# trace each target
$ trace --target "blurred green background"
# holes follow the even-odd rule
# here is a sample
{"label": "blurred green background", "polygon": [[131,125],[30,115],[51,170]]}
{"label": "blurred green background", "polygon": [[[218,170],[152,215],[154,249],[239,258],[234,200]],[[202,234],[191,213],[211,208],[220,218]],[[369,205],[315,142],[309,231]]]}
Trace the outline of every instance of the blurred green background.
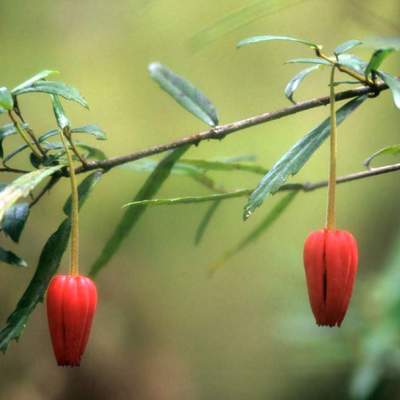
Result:
{"label": "blurred green background", "polygon": [[[277,198],[269,199],[246,224],[241,217],[245,199],[226,200],[218,211],[199,247],[193,244],[194,234],[208,204],[150,208],[117,254],[97,278],[100,301],[91,338],[81,369],[58,368],[53,357],[44,307],[39,304],[18,344],[12,342],[5,356],[0,357],[0,398],[13,400],[60,399],[211,400],[400,398],[400,334],[400,264],[398,230],[399,179],[396,173],[339,186],[338,193],[338,225],[353,232],[360,244],[360,267],[353,300],[342,329],[316,328],[308,303],[302,261],[302,244],[307,234],[325,223],[326,189],[300,195],[266,235],[229,261],[211,280],[207,276],[207,266],[252,230],[272,207]],[[205,129],[202,123],[180,108],[148,78],[147,64],[158,60],[196,84],[210,97],[218,109],[221,124],[289,105],[282,93],[287,81],[301,68],[282,64],[289,58],[312,56],[306,47],[279,42],[235,50],[237,40],[255,34],[280,34],[314,40],[331,49],[345,40],[373,36],[399,36],[399,0],[265,1],[259,12],[246,19],[246,11],[239,13],[239,28],[225,34],[219,34],[227,24],[222,18],[255,2],[232,0],[198,2],[173,0],[69,1],[0,1],[1,63],[1,85],[12,87],[44,68],[61,70],[60,79],[79,88],[90,104],[90,112],[74,104],[64,104],[74,124],[96,123],[108,133],[109,141],[100,144],[108,156],[123,154]],[[222,141],[203,143],[186,154],[192,158],[211,158],[254,154],[260,163],[268,168],[298,139],[327,116],[328,109],[320,108],[231,135]],[[113,170],[102,178],[81,214],[81,265],[86,272],[101,250],[122,213],[121,206],[131,199],[147,176],[122,167]],[[388,92],[362,106],[339,129],[339,175],[361,170],[363,160],[378,148],[398,142],[399,115]],[[30,279],[43,244],[62,219],[61,208],[70,188],[65,180],[33,210],[17,253],[29,261],[31,268],[18,270],[3,264],[1,269],[0,316],[4,323]],[[36,132],[44,132],[54,126],[48,96],[38,94],[21,97],[21,106]],[[328,148],[326,143],[292,182],[326,179]],[[210,193],[186,177],[173,176],[163,187],[158,197]],[[309,76],[297,93],[297,100],[327,94],[328,70]],[[212,173],[212,177],[231,189],[255,186],[259,178],[248,173]],[[398,75],[399,54],[387,59],[384,69]],[[12,138],[6,143],[7,151],[19,144]],[[359,49],[357,55],[368,57],[367,49]],[[68,255],[59,269],[67,271]],[[7,239],[7,248],[17,249]],[[24,165],[22,157],[13,164]]]}

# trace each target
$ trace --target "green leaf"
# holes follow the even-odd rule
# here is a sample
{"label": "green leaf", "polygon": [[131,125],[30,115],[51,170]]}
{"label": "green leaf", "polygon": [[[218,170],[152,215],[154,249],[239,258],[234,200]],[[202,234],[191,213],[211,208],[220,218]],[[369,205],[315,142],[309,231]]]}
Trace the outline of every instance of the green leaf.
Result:
{"label": "green leaf", "polygon": [[297,58],[295,59],[291,59],[286,62],[286,64],[310,64],[325,65],[329,65],[331,64],[327,61],[323,59],[315,58]]}
{"label": "green leaf", "polygon": [[39,81],[41,80],[35,82],[28,86],[13,91],[12,93],[16,96],[27,93],[37,93],[37,92],[60,96],[68,100],[74,101],[86,108],[88,108],[87,102],[81,95],[77,89],[71,86],[67,85],[62,82],[54,81]]}
{"label": "green leaf", "polygon": [[151,199],[135,200],[124,205],[123,207],[135,208],[138,207],[140,208],[144,206],[161,206],[168,205],[189,204],[207,202],[227,199],[241,197],[248,195],[253,191],[250,189],[239,189],[231,192],[217,193],[209,195],[193,196],[179,197],[175,198],[155,199]]}
{"label": "green leaf", "polygon": [[60,129],[64,130],[65,128],[69,128],[70,124],[70,122],[65,113],[64,109],[58,96],[57,95],[53,95],[51,96],[52,100],[53,111],[56,118],[57,124],[58,125]]}
{"label": "green leaf", "polygon": [[400,37],[371,37],[373,38],[368,38],[363,41],[367,46],[377,49],[391,48],[395,50],[400,50]]}
{"label": "green leaf", "polygon": [[24,228],[26,222],[29,215],[29,203],[24,202],[22,203],[18,203],[7,209],[4,215],[3,221],[1,223],[1,227],[5,234],[7,234],[14,242],[18,242],[21,234]]}
{"label": "green leaf", "polygon": [[[102,176],[102,171],[98,170],[84,178],[78,187],[78,196],[80,200],[80,208],[84,201],[90,193],[93,188],[98,182]],[[71,197],[69,197],[64,205],[63,210],[66,215],[70,217],[71,211]]]}
{"label": "green leaf", "polygon": [[351,40],[349,40],[339,45],[335,48],[334,53],[338,55],[342,53],[344,53],[353,48],[362,44],[363,42],[359,40],[355,39]]}
{"label": "green leaf", "polygon": [[52,167],[40,169],[23,175],[19,177],[12,182],[4,189],[0,193],[0,221],[2,221],[5,212],[16,202],[21,198],[28,196],[31,191],[44,179],[49,176],[63,167],[62,165],[58,165]]}
{"label": "green leaf", "polygon": [[301,71],[292,78],[288,83],[285,89],[285,95],[291,102],[295,103],[294,99],[293,98],[294,92],[296,91],[300,84],[305,78],[307,76],[316,70],[319,69],[319,65],[317,65],[305,69]]}
{"label": "green leaf", "polygon": [[0,158],[4,158],[3,140],[8,136],[16,134],[16,130],[14,124],[10,123],[0,127]]}
{"label": "green leaf", "polygon": [[27,267],[27,265],[26,261],[22,259],[12,252],[4,249],[0,247],[0,262],[6,263],[12,265],[19,267]]}
{"label": "green leaf", "polygon": [[106,140],[107,138],[106,133],[100,128],[97,125],[91,124],[87,125],[71,129],[71,133],[84,133],[92,135],[98,140]]}
{"label": "green leaf", "polygon": [[212,272],[215,272],[215,270],[224,264],[230,258],[235,255],[257,239],[269,229],[272,225],[281,215],[287,208],[291,203],[299,192],[297,191],[291,191],[282,198],[256,227],[255,229],[251,231],[248,235],[233,248],[225,253],[217,262],[213,264],[211,268]]}
{"label": "green leaf", "polygon": [[14,102],[11,94],[7,88],[5,87],[0,87],[0,107],[4,109],[9,111],[13,109],[14,105]]}
{"label": "green leaf", "polygon": [[[66,218],[49,238],[43,248],[41,253],[36,271],[27,288],[18,303],[13,313],[8,317],[6,326],[0,332],[0,350],[6,352],[9,342],[14,339],[18,340],[25,326],[30,315],[36,306],[43,298],[52,276],[56,273],[63,256],[67,248],[71,229],[70,219]],[[81,186],[82,184],[86,186],[87,182],[82,181],[77,190],[82,194],[79,198],[79,207],[82,206],[88,197],[90,190],[83,190]]]}
{"label": "green leaf", "polygon": [[[146,207],[136,207],[127,209],[121,219],[97,260],[95,261],[90,270],[90,276],[96,276],[99,272],[108,262],[117,251],[121,245],[123,241],[128,235],[139,220],[146,209]],[[135,201],[152,198],[158,191],[169,176],[172,168],[177,161],[187,150],[191,146],[184,146],[174,150],[161,160],[158,166],[148,178],[134,198]]]}
{"label": "green leaf", "polygon": [[34,83],[40,80],[42,80],[53,74],[57,74],[60,72],[53,70],[43,70],[32,77],[26,81],[22,83],[13,89],[12,88],[12,93],[14,94],[26,88],[31,86]]}
{"label": "green leaf", "polygon": [[393,52],[394,52],[394,49],[390,48],[388,49],[379,49],[375,51],[372,55],[368,64],[365,71],[365,75],[367,76],[372,72],[376,72],[385,59]]}
{"label": "green leaf", "polygon": [[[328,118],[301,139],[286,153],[280,159],[262,179],[250,197],[244,209],[244,219],[248,219],[258,206],[259,207],[268,196],[278,191],[280,187],[284,184],[290,175],[295,175],[301,169],[311,156],[319,147],[330,134],[330,119]],[[340,108],[336,114],[338,125],[366,100],[367,96],[361,96],[350,101]]]}
{"label": "green leaf", "polygon": [[377,71],[377,75],[387,84],[392,93],[393,99],[396,106],[396,107],[400,109],[400,80],[393,76],[389,74],[385,73],[381,71]]}
{"label": "green leaf", "polygon": [[209,206],[196,231],[194,243],[197,245],[200,243],[212,218],[215,214],[218,208],[221,203],[221,200],[217,200],[212,203],[211,206]]}
{"label": "green leaf", "polygon": [[12,314],[8,317],[6,325],[0,332],[0,351],[6,352],[8,345],[11,340],[16,340],[20,337],[30,315],[38,303],[42,300],[51,278],[56,272],[61,261],[63,255],[67,247],[71,228],[69,219],[66,219],[50,237],[46,243],[41,253],[36,271],[34,275]]}
{"label": "green leaf", "polygon": [[238,41],[237,47],[239,48],[247,45],[254,44],[261,42],[272,41],[278,40],[279,41],[287,41],[300,43],[315,49],[321,48],[321,46],[312,42],[306,40],[290,37],[285,36],[265,35],[257,35],[259,36],[254,36],[244,39],[239,42]]}
{"label": "green leaf", "polygon": [[211,126],[215,126],[218,125],[218,118],[216,110],[214,106],[207,97],[196,88],[192,83],[177,75],[172,71],[163,65],[157,62],[149,64],[149,71],[150,75],[160,86],[164,90],[178,103],[184,108],[202,121]]}
{"label": "green leaf", "polygon": [[351,54],[342,54],[338,56],[338,60],[340,64],[341,65],[349,68],[354,70],[355,71],[360,74],[364,74],[367,66],[367,63],[363,60]]}
{"label": "green leaf", "polygon": [[395,156],[400,154],[400,146],[398,143],[397,145],[393,145],[385,147],[379,150],[374,153],[364,161],[364,165],[368,168],[370,168],[370,165],[373,160],[378,157],[384,155],[393,155]]}

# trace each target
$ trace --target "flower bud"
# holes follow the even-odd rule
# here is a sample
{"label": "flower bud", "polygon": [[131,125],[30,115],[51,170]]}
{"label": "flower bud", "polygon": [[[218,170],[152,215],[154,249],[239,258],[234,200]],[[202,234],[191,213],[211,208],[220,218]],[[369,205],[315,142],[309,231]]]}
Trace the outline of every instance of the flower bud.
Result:
{"label": "flower bud", "polygon": [[341,230],[335,230],[324,229],[310,233],[306,240],[304,247],[304,263],[310,303],[317,325],[328,326],[340,326],[345,316],[351,296],[358,263],[358,256],[357,243],[351,233]]}
{"label": "flower bud", "polygon": [[63,366],[79,366],[83,354],[88,340],[92,322],[96,307],[97,301],[97,292],[95,284],[90,278],[79,275],[56,275],[52,279],[48,288],[47,295],[47,314],[52,343],[54,352],[58,365]]}

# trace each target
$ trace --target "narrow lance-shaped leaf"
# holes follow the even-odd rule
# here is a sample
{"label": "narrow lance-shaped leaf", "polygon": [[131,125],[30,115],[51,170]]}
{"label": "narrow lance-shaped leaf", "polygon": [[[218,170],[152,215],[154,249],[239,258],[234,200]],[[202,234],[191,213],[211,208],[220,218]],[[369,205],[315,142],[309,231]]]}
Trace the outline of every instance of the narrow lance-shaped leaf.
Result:
{"label": "narrow lance-shaped leaf", "polygon": [[5,234],[7,234],[14,242],[18,242],[21,234],[24,228],[26,222],[29,215],[29,203],[24,202],[18,203],[7,209],[4,215],[3,219],[1,223],[1,228]]}
{"label": "narrow lance-shaped leaf", "polygon": [[65,113],[64,109],[58,96],[56,95],[52,95],[52,101],[53,111],[58,125],[60,129],[64,130],[64,129],[69,127],[70,125],[69,119],[67,117]]}
{"label": "narrow lance-shaped leaf", "polygon": [[[286,181],[290,175],[295,175],[301,169],[311,156],[319,147],[330,134],[330,119],[328,118],[301,139],[285,154],[281,158],[262,179],[250,197],[244,209],[244,219],[246,219],[253,213],[255,209],[261,205],[267,196],[276,192]],[[367,96],[362,96],[349,101],[336,112],[337,124],[339,124],[366,100]]]}
{"label": "narrow lance-shaped leaf", "polygon": [[3,141],[6,137],[16,134],[16,129],[13,123],[10,123],[0,127],[0,158],[3,158],[4,156]]}
{"label": "narrow lance-shaped leaf", "polygon": [[352,69],[358,73],[361,74],[365,74],[365,70],[367,66],[367,63],[363,60],[358,57],[351,54],[342,54],[338,56],[338,58],[339,64],[345,67]]}
{"label": "narrow lance-shaped leaf", "polygon": [[291,102],[295,103],[294,99],[293,98],[294,92],[296,91],[300,84],[305,78],[307,76],[316,70],[319,69],[319,65],[317,65],[305,69],[301,71],[292,78],[288,83],[285,89],[285,95]]}
{"label": "narrow lance-shaped leaf", "polygon": [[43,70],[24,82],[12,89],[12,93],[16,93],[30,86],[37,81],[46,79],[49,76],[53,74],[57,74],[60,72],[53,70]]}
{"label": "narrow lance-shaped leaf", "polygon": [[92,135],[98,140],[106,140],[107,136],[105,132],[100,128],[97,125],[91,124],[87,125],[86,125],[79,127],[78,127],[71,129],[71,133],[84,133]]}
{"label": "narrow lance-shaped leaf", "polygon": [[124,205],[123,207],[135,208],[139,208],[145,206],[165,206],[185,204],[201,203],[234,198],[242,197],[248,195],[252,193],[252,189],[238,189],[230,192],[210,194],[211,195],[190,196],[171,198],[148,199],[142,200],[135,200]]}
{"label": "narrow lance-shaped leaf", "polygon": [[6,87],[0,87],[0,107],[4,109],[9,111],[13,109],[14,105],[13,99],[10,92],[9,91]]}
{"label": "narrow lance-shaped leaf", "polygon": [[163,65],[157,62],[156,62],[149,65],[149,71],[150,75],[160,86],[164,90],[177,102],[184,108],[202,121],[211,126],[218,125],[218,118],[216,110],[214,106],[209,99],[192,84]]}
{"label": "narrow lance-shaped leaf", "polygon": [[[16,308],[8,318],[6,325],[0,332],[0,351],[6,352],[8,345],[11,340],[16,340],[20,337],[30,315],[36,306],[43,298],[51,278],[56,273],[62,258],[67,248],[71,229],[70,219],[66,218],[49,238],[43,248],[41,253],[36,271],[24,293],[18,302]],[[80,188],[79,206],[81,207],[88,197],[90,190],[84,191]]]}
{"label": "narrow lance-shaped leaf", "polygon": [[[147,207],[143,206],[141,207],[136,207],[128,208],[125,212],[97,260],[95,261],[90,270],[90,276],[96,276],[99,272],[108,262],[118,250],[124,240],[131,231],[145,211]],[[187,150],[191,146],[184,146],[171,151],[166,157],[162,159],[157,167],[148,178],[134,198],[135,201],[152,198],[158,191],[162,185],[169,176],[172,168],[177,161]]]}
{"label": "narrow lance-shaped leaf", "polygon": [[372,167],[371,166],[372,161],[376,158],[380,156],[387,155],[393,155],[395,156],[400,154],[400,146],[398,143],[397,145],[393,145],[385,147],[379,150],[374,153],[364,161],[364,165],[368,168]]}
{"label": "narrow lance-shaped leaf", "polygon": [[309,64],[326,65],[330,65],[332,64],[323,59],[315,58],[298,58],[294,59],[291,59],[286,62],[286,64]]}
{"label": "narrow lance-shaped leaf", "polygon": [[81,95],[77,89],[62,82],[54,81],[39,81],[41,80],[35,82],[28,86],[13,91],[12,93],[16,96],[28,93],[44,93],[48,94],[61,96],[67,100],[74,101],[86,108],[88,108],[87,102]]}
{"label": "narrow lance-shaped leaf", "polygon": [[359,40],[355,39],[351,39],[353,40],[349,40],[339,45],[335,48],[334,53],[338,55],[342,53],[344,53],[353,48],[362,44],[363,42]]}
{"label": "narrow lance-shaped leaf", "polygon": [[212,218],[215,214],[218,208],[221,203],[221,200],[216,200],[209,206],[196,231],[194,243],[197,245],[200,243]]}
{"label": "narrow lance-shaped leaf", "polygon": [[368,64],[365,71],[365,75],[367,76],[372,72],[376,72],[385,59],[393,52],[394,52],[394,49],[390,48],[388,49],[379,49],[375,51],[372,55]]}
{"label": "narrow lance-shaped leaf", "polygon": [[27,267],[27,262],[12,252],[8,250],[6,250],[0,247],[0,263],[5,263],[18,267]]}
{"label": "narrow lance-shaped leaf", "polygon": [[392,93],[393,99],[395,104],[398,109],[400,109],[400,80],[397,78],[389,74],[379,71],[377,71],[377,75],[387,84]]}
{"label": "narrow lance-shaped leaf", "polygon": [[271,41],[286,41],[300,43],[315,49],[320,48],[321,48],[321,46],[307,40],[290,37],[285,36],[265,35],[257,35],[259,36],[254,36],[241,40],[237,45],[238,48],[248,45],[262,42]]}
{"label": "narrow lance-shaped leaf", "polygon": [[222,266],[228,259],[235,255],[257,239],[269,229],[275,221],[276,221],[292,202],[299,191],[292,191],[287,194],[277,203],[256,228],[249,233],[240,243],[230,250],[225,253],[218,261],[211,266],[211,272],[215,272],[215,270]]}
{"label": "narrow lance-shaped leaf", "polygon": [[9,184],[5,189],[0,192],[0,221],[2,220],[5,212],[9,208],[17,201],[21,198],[28,196],[31,191],[44,179],[63,167],[62,165],[58,165],[52,167],[40,169],[23,175],[18,178]]}

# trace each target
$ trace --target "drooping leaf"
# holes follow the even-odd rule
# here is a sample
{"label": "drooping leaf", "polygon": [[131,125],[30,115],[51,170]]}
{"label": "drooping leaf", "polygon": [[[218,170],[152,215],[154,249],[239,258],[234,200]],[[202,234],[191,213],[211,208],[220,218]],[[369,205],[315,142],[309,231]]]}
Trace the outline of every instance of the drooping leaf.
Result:
{"label": "drooping leaf", "polygon": [[54,81],[48,81],[40,80],[32,83],[31,85],[15,90],[12,92],[14,96],[21,95],[27,93],[44,93],[48,94],[61,96],[67,100],[74,101],[86,108],[88,108],[87,102],[81,95],[77,89],[62,82]]}
{"label": "drooping leaf", "polygon": [[395,156],[400,154],[400,146],[398,143],[397,145],[393,145],[385,147],[377,151],[370,156],[364,161],[364,165],[368,168],[372,167],[371,166],[372,161],[376,158],[383,155],[395,155]]}
{"label": "drooping leaf", "polygon": [[196,50],[201,48],[221,37],[231,32],[256,20],[278,12],[283,9],[302,3],[307,0],[253,0],[228,13],[218,20],[195,34],[190,40],[190,46]]}
{"label": "drooping leaf", "polygon": [[329,65],[331,64],[327,61],[323,59],[317,58],[297,58],[295,59],[291,59],[286,62],[286,64],[310,64],[325,65]]}
{"label": "drooping leaf", "polygon": [[200,243],[212,218],[215,214],[218,208],[221,203],[221,200],[216,200],[209,206],[196,231],[194,243],[197,245]]}
{"label": "drooping leaf", "polygon": [[317,65],[305,69],[301,71],[292,78],[288,83],[285,89],[285,95],[291,102],[295,103],[294,99],[293,98],[294,92],[296,91],[300,84],[305,78],[307,76],[316,70],[319,69],[319,65]]}
{"label": "drooping leaf", "polygon": [[[90,145],[88,145],[79,141],[74,141],[75,146],[85,151],[85,158],[92,158],[98,160],[103,160],[107,158],[103,151]],[[57,160],[65,154],[65,149],[63,143],[59,142],[47,142],[43,144],[43,148],[50,151],[57,151],[54,155]],[[48,159],[51,156],[47,155]]]}
{"label": "drooping leaf", "polygon": [[58,165],[52,167],[40,169],[23,175],[19,177],[12,182],[4,189],[0,193],[0,221],[2,221],[5,212],[16,202],[21,198],[28,196],[31,191],[44,179],[49,176],[63,167],[62,165]]}
{"label": "drooping leaf", "polygon": [[29,203],[24,202],[18,203],[7,209],[4,215],[3,219],[1,223],[1,227],[4,233],[8,235],[14,242],[18,242],[21,234],[24,228],[26,222],[29,215]]}
{"label": "drooping leaf", "polygon": [[230,258],[235,255],[257,239],[268,230],[271,226],[281,215],[287,208],[292,202],[298,193],[298,191],[292,191],[287,194],[280,200],[257,226],[241,241],[234,247],[226,252],[217,262],[213,264],[211,268],[212,272],[215,272],[215,270],[224,264]]}
{"label": "drooping leaf", "polygon": [[216,193],[209,195],[193,196],[189,196],[173,198],[146,199],[142,200],[135,200],[124,205],[123,207],[134,208],[146,206],[161,206],[168,205],[189,204],[207,202],[241,197],[249,195],[253,191],[250,189],[239,189],[230,192]]}
{"label": "drooping leaf", "polygon": [[394,49],[390,48],[386,49],[379,49],[375,51],[372,55],[368,64],[365,71],[365,75],[367,76],[372,72],[376,72],[385,59],[393,52],[394,52]]}
{"label": "drooping leaf", "polygon": [[[82,206],[83,202],[87,197],[93,188],[98,182],[102,176],[102,171],[98,170],[89,175],[82,180],[78,187],[78,196],[80,200],[80,207]],[[64,205],[63,210],[66,215],[69,216],[71,212],[71,197],[69,197]]]}
{"label": "drooping leaf", "polygon": [[257,35],[259,36],[254,36],[241,40],[237,45],[238,48],[248,45],[262,42],[271,41],[288,41],[293,42],[300,43],[315,49],[320,48],[321,48],[321,46],[312,42],[306,40],[290,37],[285,36],[265,35]]}
{"label": "drooping leaf", "polygon": [[40,80],[46,79],[49,76],[53,74],[57,74],[60,72],[53,70],[43,70],[24,82],[12,89],[12,93],[14,94],[26,88],[31,86],[34,83]]}
{"label": "drooping leaf", "polygon": [[13,99],[11,94],[7,88],[5,87],[0,87],[0,107],[4,109],[9,111],[13,109],[14,105]]}
{"label": "drooping leaf", "polygon": [[400,80],[397,78],[387,73],[385,73],[381,71],[377,71],[377,75],[387,84],[392,93],[393,99],[396,106],[396,107],[400,109]]}
{"label": "drooping leaf", "polygon": [[80,127],[78,127],[71,129],[71,133],[84,133],[92,135],[98,140],[106,140],[107,138],[106,133],[100,128],[96,125],[92,124],[88,124]]}
{"label": "drooping leaf", "polygon": [[[34,275],[12,314],[8,317],[6,325],[0,332],[0,350],[5,352],[11,340],[16,340],[20,337],[30,315],[38,303],[42,301],[51,278],[56,273],[63,256],[67,248],[70,235],[71,227],[70,219],[66,218],[60,225],[56,231],[49,237],[41,252],[37,268]],[[91,190],[82,190],[81,186],[83,181],[77,190],[82,194],[79,198],[79,207],[81,207],[87,199]]]}
{"label": "drooping leaf", "polygon": [[5,263],[19,267],[27,267],[27,265],[26,261],[22,259],[18,256],[12,252],[8,250],[6,250],[0,247],[0,263]]}
{"label": "drooping leaf", "polygon": [[359,40],[355,39],[352,39],[340,44],[335,48],[334,53],[338,55],[346,52],[353,48],[362,44],[363,42]]}
{"label": "drooping leaf", "polygon": [[64,109],[58,96],[56,95],[52,95],[51,98],[52,98],[52,102],[53,110],[57,123],[58,127],[63,130],[69,127],[70,126],[70,122],[65,113]]}
{"label": "drooping leaf", "polygon": [[[123,241],[128,235],[139,220],[147,208],[142,206],[127,209],[121,219],[101,253],[90,269],[90,275],[94,276],[98,274],[100,270],[104,267],[117,251],[121,245]],[[135,201],[139,201],[143,199],[150,199],[155,195],[169,176],[174,165],[190,146],[184,146],[174,150],[161,160],[158,166],[148,178],[134,198]]]}
{"label": "drooping leaf", "polygon": [[[301,169],[311,156],[319,147],[330,134],[330,119],[328,118],[301,139],[286,153],[280,159],[262,179],[254,191],[249,198],[244,210],[244,219],[247,219],[263,202],[267,196],[276,192],[286,181],[290,175],[295,175]],[[347,103],[336,112],[337,124],[339,124],[355,110],[359,106],[366,100],[367,96],[360,96]]]}
{"label": "drooping leaf", "polygon": [[14,124],[10,123],[0,127],[0,158],[4,158],[3,140],[8,136],[16,134],[16,130]]}
{"label": "drooping leaf", "polygon": [[192,84],[163,65],[157,62],[149,64],[149,71],[150,75],[160,86],[164,90],[179,104],[202,121],[211,126],[215,126],[218,125],[218,118],[216,109],[209,99]]}

